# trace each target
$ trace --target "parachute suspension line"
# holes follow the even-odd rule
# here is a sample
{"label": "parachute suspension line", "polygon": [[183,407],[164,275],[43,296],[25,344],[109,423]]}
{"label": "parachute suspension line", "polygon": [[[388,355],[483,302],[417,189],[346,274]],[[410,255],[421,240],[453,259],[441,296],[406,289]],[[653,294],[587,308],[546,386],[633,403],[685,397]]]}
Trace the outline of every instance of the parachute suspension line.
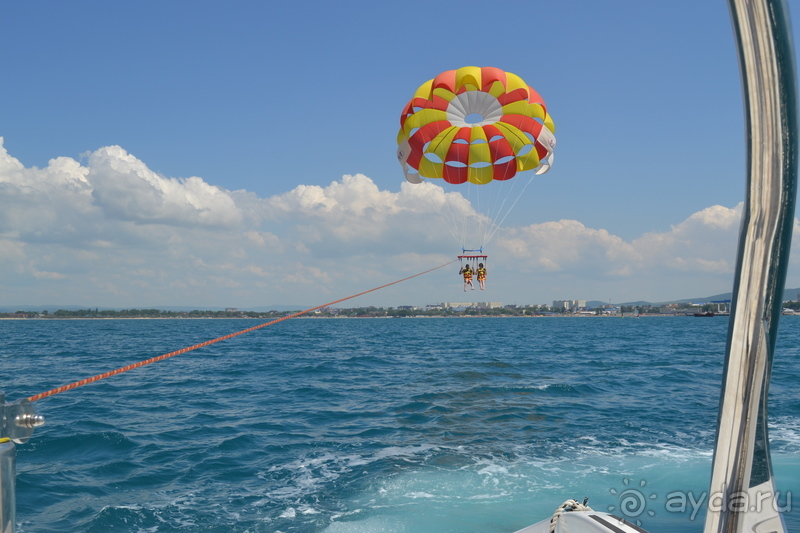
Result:
{"label": "parachute suspension line", "polygon": [[508,185],[498,180],[494,181],[489,184],[476,186],[476,196],[477,212],[486,216],[479,216],[478,233],[478,247],[481,248],[486,244],[486,235],[490,232],[493,222],[496,203],[495,199],[501,189]]}
{"label": "parachute suspension line", "polygon": [[[466,229],[467,211],[463,206],[455,205],[459,202],[448,199],[447,204],[451,214],[457,244],[463,247],[466,239],[467,233]],[[450,183],[445,182],[442,186],[447,195],[451,195],[455,197],[460,196],[469,202],[469,187],[467,187],[467,193],[466,198],[463,192],[458,190]]]}
{"label": "parachute suspension line", "polygon": [[[486,184],[484,185],[473,185],[475,193],[475,201],[477,206],[478,218],[478,225],[475,232],[477,236],[477,248],[482,249],[485,244],[485,236],[488,231],[488,224],[491,224],[491,217],[490,213],[493,208],[493,189],[498,188],[490,186],[493,184]],[[481,212],[489,217],[480,216]]]}
{"label": "parachute suspension line", "polygon": [[[528,172],[529,176],[527,179],[520,175],[513,179],[505,180],[494,180],[489,184],[480,185],[468,182],[462,185],[459,193],[470,205],[477,216],[465,210],[461,214],[454,203],[446,200],[443,206],[434,203],[435,209],[456,241],[462,249],[483,249],[493,238],[535,177],[534,172]],[[441,186],[446,196],[456,192],[456,187],[444,182]]]}
{"label": "parachute suspension line", "polygon": [[[469,222],[470,217],[468,210],[464,210],[461,224],[462,234],[460,242],[462,249],[466,248],[468,243],[468,239],[474,233],[470,231]],[[480,205],[480,198],[478,186],[470,182],[467,182],[467,192],[466,199],[469,204],[473,206],[473,201]],[[470,243],[469,246],[475,246],[475,243]]]}
{"label": "parachute suspension line", "polygon": [[62,386],[30,397],[26,399],[31,402],[85,385],[131,370],[181,354],[214,344],[268,326],[326,307],[397,284],[447,266],[455,262],[455,259],[441,265],[395,281],[346,297],[282,317],[269,322],[197,344],[142,361],[111,371]]}
{"label": "parachute suspension line", "polygon": [[[493,229],[486,239],[487,244],[493,237],[499,228],[501,227],[509,213],[511,212],[519,200],[524,194],[525,191],[530,184],[533,180],[535,176],[534,173],[527,181],[518,195],[517,195],[512,204],[505,213],[500,221],[493,225]],[[504,204],[510,195],[505,198],[503,202]]]}
{"label": "parachute suspension line", "polygon": [[[489,243],[535,177],[533,172],[525,172],[530,176],[526,179],[519,172],[516,178],[505,180],[497,179],[488,184],[480,185],[470,182],[456,186],[442,180],[442,184],[434,184],[435,180],[422,178],[423,180],[442,189],[445,199],[441,204],[429,196],[427,199],[454,239],[462,249],[482,249]],[[468,203],[477,216],[468,209],[462,209],[458,202],[450,201],[449,197],[456,193]]]}
{"label": "parachute suspension line", "polygon": [[505,217],[509,212],[505,207],[509,199],[517,188],[520,177],[519,175],[513,179],[505,179],[493,181],[492,185],[497,185],[490,190],[493,194],[491,200],[492,204],[487,211],[487,214],[491,220],[491,224],[487,225],[486,230],[482,236],[482,243],[487,244],[498,226],[498,220]]}
{"label": "parachute suspension line", "polygon": [[447,196],[449,193],[445,187],[442,187],[445,198],[442,206],[441,206],[431,199],[429,201],[433,206],[439,216],[449,231],[456,242],[462,242],[459,233],[459,229],[464,225],[458,223],[454,209],[448,200]]}
{"label": "parachute suspension line", "polygon": [[[477,246],[482,249],[494,236],[527,188],[535,175],[533,172],[521,172],[514,169],[506,169],[505,176],[495,178],[488,184],[479,185],[468,182],[467,188],[470,192],[468,199],[478,213],[484,213],[485,217],[479,215],[477,225],[470,233],[468,229],[466,218],[463,225],[466,234],[471,233],[477,237],[472,238],[477,240]],[[529,176],[527,180],[523,179],[523,173]],[[523,188],[517,193],[519,187]],[[472,193],[474,187],[474,200]],[[462,248],[466,247],[462,243]]]}
{"label": "parachute suspension line", "polygon": [[[492,193],[502,188],[505,183],[477,184],[468,182],[466,186],[467,193],[466,198],[477,215],[471,215],[465,211],[462,225],[463,237],[461,244],[462,249],[472,248],[477,249],[482,249],[486,243],[485,237],[490,231],[493,217],[491,213],[495,205]],[[470,221],[474,221],[474,225],[470,227]]]}

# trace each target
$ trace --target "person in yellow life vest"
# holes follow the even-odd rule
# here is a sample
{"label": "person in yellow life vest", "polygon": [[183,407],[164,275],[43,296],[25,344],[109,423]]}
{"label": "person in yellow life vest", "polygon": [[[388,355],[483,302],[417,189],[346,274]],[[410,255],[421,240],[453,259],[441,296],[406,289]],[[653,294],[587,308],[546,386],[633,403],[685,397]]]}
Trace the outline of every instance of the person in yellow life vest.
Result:
{"label": "person in yellow life vest", "polygon": [[481,290],[485,290],[485,283],[487,272],[486,268],[484,267],[483,263],[479,263],[478,267],[476,271],[477,278]]}
{"label": "person in yellow life vest", "polygon": [[473,272],[469,264],[468,264],[461,268],[458,274],[463,275],[464,283],[464,290],[466,292],[468,284],[474,291],[474,285],[472,280]]}

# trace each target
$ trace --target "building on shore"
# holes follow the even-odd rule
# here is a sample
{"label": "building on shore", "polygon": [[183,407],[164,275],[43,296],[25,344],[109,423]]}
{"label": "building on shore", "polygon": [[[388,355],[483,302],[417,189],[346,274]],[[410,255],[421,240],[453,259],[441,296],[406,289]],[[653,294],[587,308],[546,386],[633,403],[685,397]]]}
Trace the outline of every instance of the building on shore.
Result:
{"label": "building on shore", "polygon": [[554,300],[552,307],[554,310],[563,311],[583,309],[586,307],[586,300]]}
{"label": "building on shore", "polygon": [[485,309],[491,309],[502,308],[503,306],[502,302],[441,302],[441,308],[446,309],[466,308]]}

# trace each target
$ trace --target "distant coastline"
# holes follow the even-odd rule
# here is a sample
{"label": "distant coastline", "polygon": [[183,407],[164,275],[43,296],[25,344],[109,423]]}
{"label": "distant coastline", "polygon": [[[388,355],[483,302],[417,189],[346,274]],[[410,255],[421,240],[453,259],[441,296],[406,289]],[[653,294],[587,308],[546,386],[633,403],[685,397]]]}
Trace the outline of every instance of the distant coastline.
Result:
{"label": "distant coastline", "polygon": [[[288,308],[255,311],[232,308],[221,310],[177,308],[169,309],[147,308],[119,309],[82,308],[58,309],[52,312],[40,307],[28,308],[20,307],[8,312],[10,307],[0,308],[0,320],[72,320],[79,319],[102,320],[125,319],[192,319],[236,319],[275,320],[288,318],[412,318],[529,317],[550,318],[554,317],[575,318],[629,318],[685,316],[696,317],[714,317],[727,316],[730,311],[731,300],[700,300],[676,302],[663,305],[654,305],[642,302],[615,305],[578,300],[554,301],[552,305],[504,305],[500,302],[446,303],[434,305],[416,306],[380,307],[372,306],[341,308],[327,306],[308,309]],[[800,314],[800,300],[783,300],[783,314]],[[785,295],[797,295],[800,288],[783,291]]]}
{"label": "distant coastline", "polygon": [[[108,308],[83,308],[72,305],[66,306],[53,304],[49,305],[0,305],[0,319],[15,318],[67,318],[246,318],[263,319],[278,318],[301,311],[306,306],[294,305],[272,305],[240,310],[236,308],[216,308],[200,310],[185,306],[164,306],[160,308],[134,308],[130,309]],[[580,310],[584,313],[594,311],[598,313],[616,308],[626,316],[637,313],[642,316],[663,315],[662,308],[676,307],[679,314],[720,310],[714,305],[731,301],[732,293],[728,292],[705,297],[675,300],[654,303],[642,300],[615,304],[594,300],[578,300],[586,307]],[[444,314],[433,305],[421,306],[374,307],[368,306],[342,309],[322,308],[324,318],[335,313],[338,317],[347,316],[371,317],[390,316],[417,316],[435,314]],[[463,313],[475,316],[494,316],[499,313],[504,315],[515,316],[522,314],[526,316],[556,313],[573,315],[573,313],[562,313],[563,308],[556,309],[546,305],[503,306],[498,302],[484,302],[484,304],[499,304],[503,309],[464,308]],[[800,311],[800,288],[786,288],[783,292],[784,309]],[[316,312],[313,318],[321,318]]]}
{"label": "distant coastline", "polygon": [[[569,318],[575,319],[588,318],[622,318],[626,319],[691,317],[694,315],[685,313],[677,314],[648,314],[644,315],[622,314],[611,315],[607,314],[566,314],[553,313],[546,315],[535,314],[519,315],[476,314],[460,315],[420,315],[398,316],[329,316],[303,315],[291,318],[295,319],[333,320],[354,319],[392,319],[396,318],[409,319],[455,319],[488,318]],[[0,316],[0,321],[23,321],[28,320],[32,321],[51,320],[110,320],[264,320],[275,319],[268,317],[215,317],[211,316],[191,317],[160,317],[152,316],[130,317],[58,317],[54,316],[42,317],[6,317]],[[720,314],[719,317],[729,316],[726,314]]]}

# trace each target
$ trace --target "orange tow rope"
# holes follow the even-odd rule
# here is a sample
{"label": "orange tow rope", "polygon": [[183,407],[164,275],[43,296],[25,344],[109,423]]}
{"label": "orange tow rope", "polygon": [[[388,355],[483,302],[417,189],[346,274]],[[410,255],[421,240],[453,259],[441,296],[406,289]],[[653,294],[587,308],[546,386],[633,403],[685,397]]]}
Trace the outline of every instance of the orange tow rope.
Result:
{"label": "orange tow rope", "polygon": [[214,339],[197,344],[129,365],[66,385],[29,397],[28,401],[32,402],[122,373],[131,370],[216,343],[225,340],[308,313],[312,311],[344,301],[405,281],[451,264],[454,260],[431,269],[350,296],[288,315],[275,320]]}

